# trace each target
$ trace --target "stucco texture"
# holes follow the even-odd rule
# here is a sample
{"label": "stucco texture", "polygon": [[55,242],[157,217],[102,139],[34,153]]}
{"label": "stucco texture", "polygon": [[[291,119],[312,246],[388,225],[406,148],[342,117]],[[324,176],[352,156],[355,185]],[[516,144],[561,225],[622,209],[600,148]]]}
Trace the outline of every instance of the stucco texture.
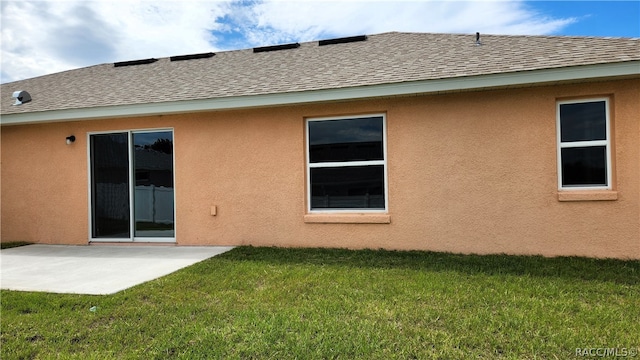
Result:
{"label": "stucco texture", "polygon": [[[29,241],[41,243],[88,244],[89,238],[88,132],[167,128],[174,129],[176,216],[176,240],[178,245],[233,245],[410,249],[482,254],[493,253],[605,257],[640,259],[640,79],[404,97],[373,100],[121,119],[111,119],[2,127],[2,241]],[[385,112],[387,121],[388,215],[309,215],[306,209],[305,118],[367,114]],[[614,165],[613,200],[598,200],[596,195],[587,194],[579,201],[561,201],[558,192],[556,134],[556,100],[609,96],[610,100]],[[66,146],[64,137],[74,133],[77,142]]]}

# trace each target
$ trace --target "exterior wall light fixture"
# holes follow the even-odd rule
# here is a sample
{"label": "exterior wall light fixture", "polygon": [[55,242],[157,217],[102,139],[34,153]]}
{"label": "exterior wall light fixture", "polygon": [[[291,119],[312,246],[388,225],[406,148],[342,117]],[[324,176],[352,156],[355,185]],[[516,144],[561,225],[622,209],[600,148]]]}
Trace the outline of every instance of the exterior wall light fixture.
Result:
{"label": "exterior wall light fixture", "polygon": [[76,138],[74,135],[69,135],[71,136],[66,137],[66,144],[69,145],[74,142],[75,142]]}

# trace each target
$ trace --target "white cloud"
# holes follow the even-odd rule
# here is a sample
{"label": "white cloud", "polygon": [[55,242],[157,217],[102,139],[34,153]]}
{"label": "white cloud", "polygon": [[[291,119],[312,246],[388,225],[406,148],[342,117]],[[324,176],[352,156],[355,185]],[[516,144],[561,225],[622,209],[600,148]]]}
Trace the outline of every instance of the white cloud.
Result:
{"label": "white cloud", "polygon": [[220,25],[215,20],[226,13],[229,4],[224,2],[120,1],[2,1],[2,78],[3,82],[95,64],[152,57],[159,57],[209,51],[214,48],[214,38],[212,34]]}
{"label": "white cloud", "polygon": [[228,4],[221,2],[206,3],[202,2],[170,2],[166,1],[142,2],[135,2],[99,2],[95,4],[96,11],[113,20],[111,23],[117,35],[118,53],[118,59],[130,59],[176,55],[195,52],[205,52],[212,49],[214,39],[211,32],[218,29],[217,18],[227,13]]}
{"label": "white cloud", "polygon": [[232,2],[222,1],[119,1],[101,0],[23,1],[2,1],[1,20],[2,82],[6,82],[101,63],[211,51],[274,44],[292,41],[307,41],[323,38],[395,31],[432,32],[522,34],[553,34],[575,20],[546,18],[529,8],[521,1],[480,1],[474,2],[452,1],[282,1],[273,0]]}
{"label": "white cloud", "polygon": [[249,41],[263,43],[293,39],[302,41],[316,39],[320,36],[330,34],[338,35],[367,34],[394,31],[460,33],[473,33],[477,32],[500,34],[550,34],[575,21],[574,19],[555,19],[545,18],[530,9],[521,1],[336,1],[276,1],[261,2],[248,9],[250,16],[245,12],[236,23],[242,30]]}

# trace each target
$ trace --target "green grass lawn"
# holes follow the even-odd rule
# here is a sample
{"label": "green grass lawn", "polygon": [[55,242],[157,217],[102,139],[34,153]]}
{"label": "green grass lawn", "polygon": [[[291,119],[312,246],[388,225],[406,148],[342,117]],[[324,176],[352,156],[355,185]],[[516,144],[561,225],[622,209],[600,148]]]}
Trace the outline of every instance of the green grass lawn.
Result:
{"label": "green grass lawn", "polygon": [[68,295],[7,291],[1,291],[1,359],[65,358],[84,359],[126,358],[137,359],[189,358],[194,359],[224,358],[255,359],[391,359],[477,359],[559,359],[576,358],[576,348],[617,348],[633,352],[640,346],[640,261],[500,256],[469,256],[422,252],[356,251],[325,249],[285,249],[241,247],[154,281],[108,296]]}

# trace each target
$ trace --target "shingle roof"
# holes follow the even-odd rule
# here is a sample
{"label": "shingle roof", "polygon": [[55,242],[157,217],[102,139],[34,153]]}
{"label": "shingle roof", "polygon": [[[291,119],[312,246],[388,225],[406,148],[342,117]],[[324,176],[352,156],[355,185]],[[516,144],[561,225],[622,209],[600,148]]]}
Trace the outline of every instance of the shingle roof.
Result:
{"label": "shingle roof", "polygon": [[[586,65],[620,63],[640,60],[640,39],[617,38],[485,35],[481,37],[482,46],[476,45],[475,35],[414,33],[398,33],[394,32],[368,36],[366,41],[320,46],[315,42],[301,43],[299,47],[285,50],[255,53],[251,49],[221,52],[212,57],[181,61],[171,61],[168,57],[149,64],[116,67],[111,63],[87,67],[1,85],[3,115],[29,112],[157,103],[190,100],[288,93],[468,77],[480,75],[511,73]],[[27,90],[34,100],[20,106],[9,106],[14,102],[10,95],[17,90]]]}

